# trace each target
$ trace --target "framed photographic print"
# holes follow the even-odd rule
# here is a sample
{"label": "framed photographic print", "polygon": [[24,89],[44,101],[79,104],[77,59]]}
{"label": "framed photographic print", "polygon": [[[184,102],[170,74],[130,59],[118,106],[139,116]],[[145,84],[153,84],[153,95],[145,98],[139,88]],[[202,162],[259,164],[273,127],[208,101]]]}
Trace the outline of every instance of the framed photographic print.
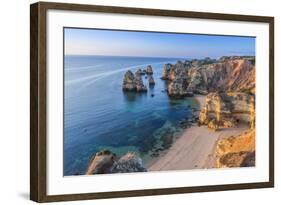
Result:
{"label": "framed photographic print", "polygon": [[31,5],[30,37],[31,47],[30,53],[31,71],[31,150],[30,185],[31,199],[38,202],[91,199],[199,192],[274,187],[274,18],[270,17],[133,8],[39,2]]}

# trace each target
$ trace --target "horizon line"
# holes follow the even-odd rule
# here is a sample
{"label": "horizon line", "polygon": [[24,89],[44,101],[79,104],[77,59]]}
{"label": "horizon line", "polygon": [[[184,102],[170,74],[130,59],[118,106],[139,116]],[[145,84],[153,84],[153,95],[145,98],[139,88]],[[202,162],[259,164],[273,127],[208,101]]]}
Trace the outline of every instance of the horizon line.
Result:
{"label": "horizon line", "polygon": [[92,56],[109,57],[137,57],[154,58],[162,58],[177,59],[181,58],[182,59],[202,59],[207,58],[214,59],[218,59],[222,57],[238,56],[243,57],[243,56],[246,57],[255,57],[255,55],[223,55],[219,57],[215,58],[209,57],[211,56],[199,57],[195,57],[197,58],[191,57],[174,57],[158,56],[138,56],[122,55],[106,55],[90,54],[64,54],[64,56]]}

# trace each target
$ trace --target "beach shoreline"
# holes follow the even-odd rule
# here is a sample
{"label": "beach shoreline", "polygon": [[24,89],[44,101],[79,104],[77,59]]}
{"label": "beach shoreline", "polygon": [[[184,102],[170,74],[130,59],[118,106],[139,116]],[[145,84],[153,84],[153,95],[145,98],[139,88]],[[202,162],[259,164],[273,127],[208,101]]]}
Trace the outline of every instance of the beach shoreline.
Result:
{"label": "beach shoreline", "polygon": [[[150,171],[177,170],[200,169],[206,169],[215,168],[215,147],[218,140],[226,137],[239,135],[246,131],[248,128],[246,124],[241,124],[237,127],[224,129],[216,132],[215,131],[211,131],[205,126],[199,126],[194,124],[190,127],[185,129],[181,136],[176,139],[173,143],[170,148],[164,151],[157,157],[153,159],[146,165],[149,172]],[[195,95],[194,98],[199,104],[199,110],[203,107],[205,100],[206,96],[202,95]]]}

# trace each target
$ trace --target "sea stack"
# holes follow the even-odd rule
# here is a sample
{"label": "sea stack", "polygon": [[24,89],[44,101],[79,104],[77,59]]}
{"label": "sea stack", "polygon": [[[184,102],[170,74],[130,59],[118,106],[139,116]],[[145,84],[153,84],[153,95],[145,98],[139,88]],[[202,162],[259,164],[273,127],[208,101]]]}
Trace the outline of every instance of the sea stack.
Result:
{"label": "sea stack", "polygon": [[136,89],[135,80],[134,74],[129,70],[125,73],[123,80],[123,90],[126,91],[134,91]]}
{"label": "sea stack", "polygon": [[142,92],[146,92],[147,90],[147,88],[143,83],[141,75],[139,72],[138,73],[137,71],[135,76],[129,69],[125,74],[123,80],[123,85],[122,87],[123,91],[131,91]]}
{"label": "sea stack", "polygon": [[153,70],[151,65],[148,65],[146,69],[146,74],[151,75],[153,74]]}
{"label": "sea stack", "polygon": [[155,85],[155,82],[153,76],[149,76],[148,79],[149,85],[151,86]]}
{"label": "sea stack", "polygon": [[168,63],[169,64],[164,64],[163,68],[162,75],[161,79],[166,80],[170,79],[169,78],[169,75],[170,71],[173,66],[172,64]]}
{"label": "sea stack", "polygon": [[138,69],[135,73],[135,75],[145,75],[146,72],[145,72],[140,69]]}
{"label": "sea stack", "polygon": [[136,74],[138,75],[135,75],[135,81],[136,91],[139,92],[145,92],[147,91],[147,87],[143,84],[142,76],[140,74]]}

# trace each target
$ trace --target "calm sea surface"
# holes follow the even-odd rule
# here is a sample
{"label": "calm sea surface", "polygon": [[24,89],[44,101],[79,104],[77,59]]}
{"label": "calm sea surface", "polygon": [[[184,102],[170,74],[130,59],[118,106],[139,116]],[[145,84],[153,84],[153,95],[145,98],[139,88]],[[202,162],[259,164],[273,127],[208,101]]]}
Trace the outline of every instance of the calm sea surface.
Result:
{"label": "calm sea surface", "polygon": [[[165,131],[178,131],[178,122],[183,119],[191,116],[191,111],[189,106],[196,106],[193,98],[181,100],[170,99],[164,91],[167,86],[166,82],[160,79],[164,63],[174,63],[179,59],[132,57],[90,56],[65,56],[64,79],[64,175],[83,174],[87,167],[89,160],[96,152],[104,149],[108,149],[120,156],[130,151],[138,153],[145,161],[149,160],[147,153],[157,141],[161,135],[165,134]],[[134,72],[139,68],[144,69],[148,65],[152,65],[154,72],[153,76],[156,83],[155,87],[148,88],[148,93],[123,93],[122,88],[123,75],[128,69]],[[144,84],[148,83],[143,75]],[[150,96],[154,93],[154,97]]]}

